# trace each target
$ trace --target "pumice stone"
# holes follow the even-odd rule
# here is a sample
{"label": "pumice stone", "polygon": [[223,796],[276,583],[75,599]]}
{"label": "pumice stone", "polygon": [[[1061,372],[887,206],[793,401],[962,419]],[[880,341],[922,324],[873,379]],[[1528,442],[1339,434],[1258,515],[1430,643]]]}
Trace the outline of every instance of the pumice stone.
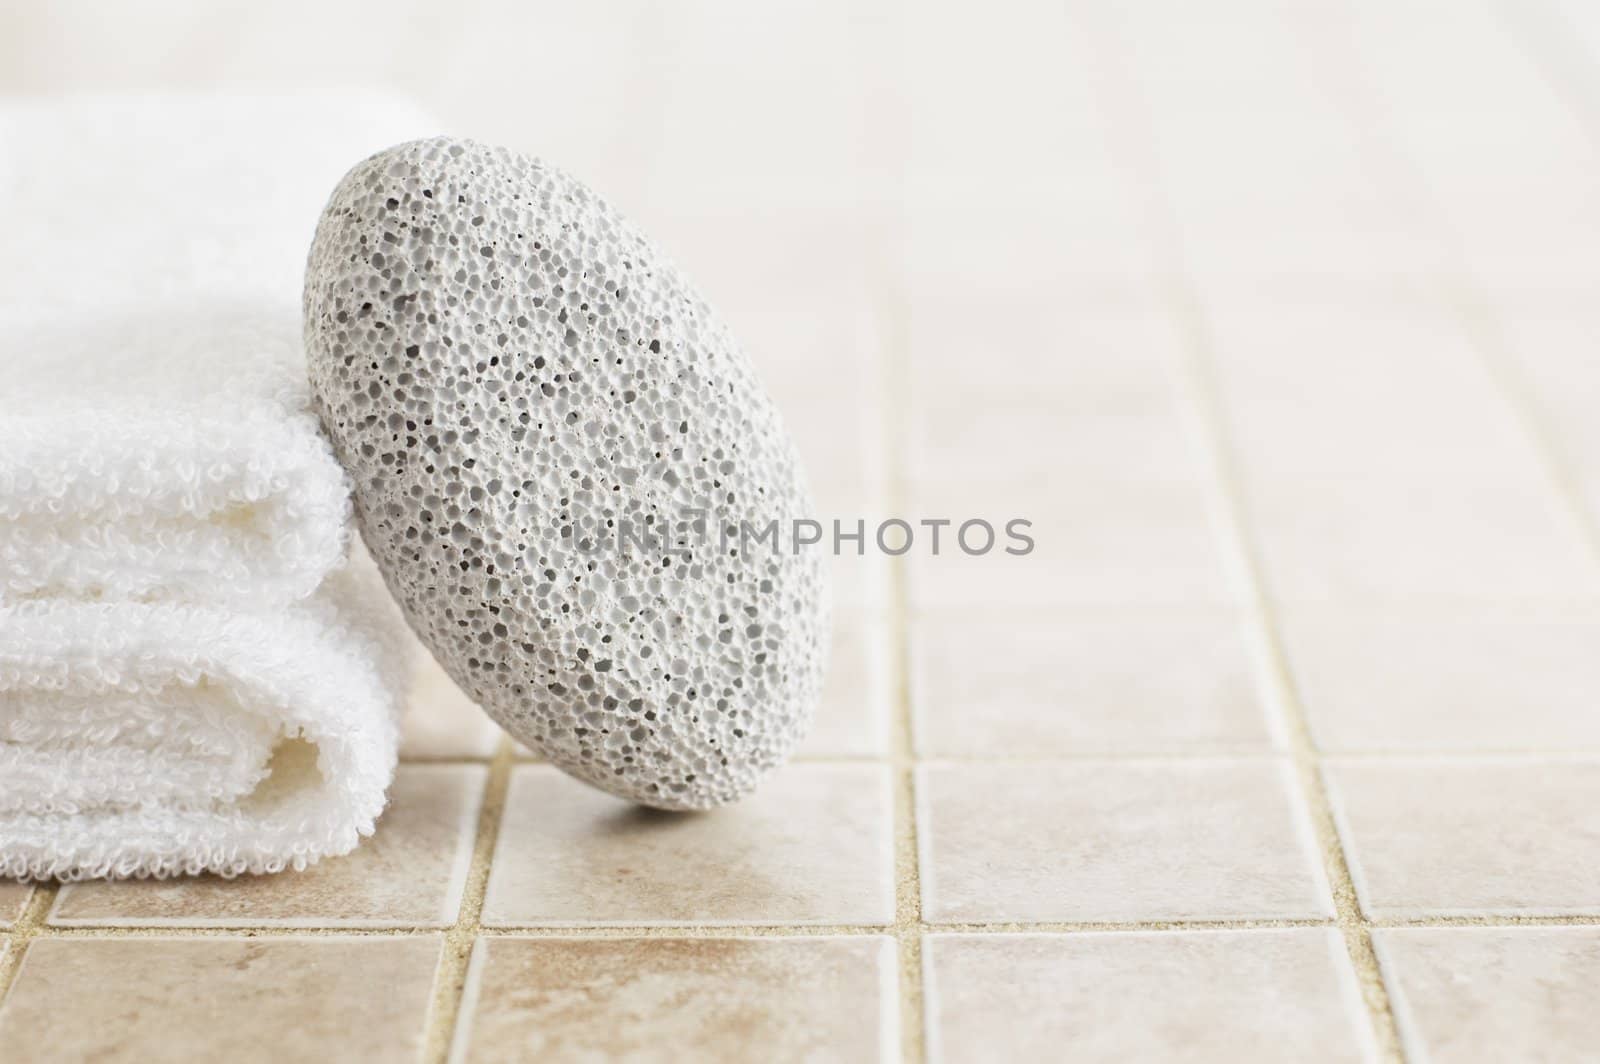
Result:
{"label": "pumice stone", "polygon": [[440,138],[397,145],[357,165],[337,186],[319,222],[308,264],[304,301],[306,349],[315,404],[352,483],[361,532],[412,626],[452,678],[514,736],[567,772],[615,795],[664,809],[701,809],[738,799],[792,750],[807,728],[824,667],[827,596],[820,553],[795,541],[796,522],[812,513],[795,451],[751,365],[723,324],[674,266],[637,230],[583,184],[533,159],[468,141]]}

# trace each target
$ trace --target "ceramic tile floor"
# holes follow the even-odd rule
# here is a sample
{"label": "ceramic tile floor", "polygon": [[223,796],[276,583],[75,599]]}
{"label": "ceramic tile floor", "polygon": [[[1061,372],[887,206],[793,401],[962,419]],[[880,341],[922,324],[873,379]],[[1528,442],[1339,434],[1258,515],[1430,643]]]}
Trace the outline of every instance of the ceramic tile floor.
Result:
{"label": "ceramic tile floor", "polygon": [[1577,0],[1228,0],[1213,3],[995,0],[981,11],[892,0],[783,4],[387,4],[380,19],[305,0],[270,5],[0,6],[0,89],[269,87],[370,80],[414,94],[455,130],[535,151],[588,178],[678,255],[760,361],[809,461],[822,516],[1032,520],[1033,555],[941,553],[838,558],[835,667],[816,730],[795,763],[746,804],[699,817],[642,813],[571,782],[515,749],[436,673],[420,683],[391,811],[356,855],[276,880],[0,888],[0,1056],[10,1059],[804,1059],[1561,1060],[1593,1057],[1600,1035],[1592,988],[1600,973],[1600,357],[1600,7]]}

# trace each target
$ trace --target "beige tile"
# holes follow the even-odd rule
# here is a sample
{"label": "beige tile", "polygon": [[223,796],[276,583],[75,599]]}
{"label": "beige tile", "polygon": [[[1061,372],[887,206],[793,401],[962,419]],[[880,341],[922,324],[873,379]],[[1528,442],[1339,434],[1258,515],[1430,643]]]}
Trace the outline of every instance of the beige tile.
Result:
{"label": "beige tile", "polygon": [[1590,471],[1600,468],[1600,427],[1592,414],[1600,397],[1600,367],[1592,354],[1600,317],[1589,300],[1568,300],[1556,305],[1510,307],[1501,302],[1497,315],[1536,401],[1539,413],[1555,434],[1565,458],[1574,465]]}
{"label": "beige tile", "polygon": [[918,410],[910,457],[913,478],[926,481],[954,478],[982,481],[986,477],[1026,479],[1058,476],[1065,467],[1157,477],[1190,475],[1196,469],[1202,441],[1178,415],[1176,407],[1133,412],[1063,411],[1054,401],[1054,393],[1028,393],[1001,403],[975,403],[970,397],[954,396],[939,405],[928,404]]}
{"label": "beige tile", "polygon": [[[908,196],[932,199],[939,192],[958,201],[1004,208],[1023,203],[1079,211],[1093,219],[1117,205],[1116,221],[1133,212],[1137,194],[1125,181],[1097,181],[1098,196],[1084,193],[1084,171],[1114,171],[1114,134],[1091,78],[1081,76],[1092,61],[1092,42],[1079,32],[1071,14],[1059,5],[1022,5],[1006,9],[1004,18],[976,23],[941,5],[931,5],[896,25],[899,50],[896,68],[904,117],[901,148],[906,154]],[[995,284],[978,289],[1003,291],[1011,286]],[[950,62],[958,54],[973,57],[964,63]],[[1080,76],[1061,77],[1064,68]]]}
{"label": "beige tile", "polygon": [[1379,929],[1373,937],[1404,1046],[1413,1059],[1439,1062],[1588,1060],[1600,1042],[1600,1015],[1593,1006],[1593,988],[1600,983],[1600,928],[1589,926],[1498,928],[1476,927]]}
{"label": "beige tile", "polygon": [[[977,287],[960,281],[944,291],[932,286],[910,295],[907,346],[916,353],[917,372],[904,383],[922,432],[930,437],[940,429],[939,414],[968,410],[1020,408],[1055,411],[1064,416],[1120,414],[1176,417],[1174,368],[1182,357],[1182,340],[1156,301],[1134,302],[1122,307],[1105,307],[1100,300],[1079,298],[1063,313],[1062,292],[1052,299],[1008,286]],[[974,368],[973,351],[984,352],[981,367]]]}
{"label": "beige tile", "polygon": [[1330,929],[1295,928],[1278,930],[1000,935],[929,935],[924,941],[929,1058],[934,1062],[980,1060],[1167,1061],[1312,1060],[1333,1062],[1377,1059],[1370,1028],[1342,939]]}
{"label": "beige tile", "polygon": [[[650,100],[658,126],[646,141],[659,148],[651,163],[652,195],[669,204],[738,202],[756,225],[765,215],[784,215],[795,202],[858,202],[882,148],[872,110],[861,105],[873,84],[878,67],[862,61],[863,37],[876,26],[842,4],[809,5],[781,18],[762,17],[742,5],[690,4],[675,12],[672,27],[648,35],[628,22],[641,17],[636,8],[625,8],[610,14],[618,38],[634,33],[622,47],[637,49],[640,64],[662,61],[654,83],[636,83],[631,93]],[[797,79],[805,69],[831,69],[827,84],[804,86]],[[803,63],[794,54],[797,48],[808,57]]]}
{"label": "beige tile", "polygon": [[871,548],[870,541],[859,551],[853,541],[844,542],[838,550],[833,549],[834,521],[840,521],[839,529],[845,534],[853,535],[860,520],[867,536],[871,536],[882,516],[880,507],[853,506],[822,511],[817,518],[823,529],[823,541],[812,548],[825,554],[824,569],[831,588],[834,610],[838,613],[885,610],[889,605],[890,567],[904,560],[887,557]]}
{"label": "beige tile", "polygon": [[468,978],[454,1058],[465,1062],[534,1059],[545,1061],[610,1060],[649,1061],[766,1059],[771,1060],[897,1060],[897,974],[893,941],[884,936],[793,939],[710,938],[586,939],[494,937],[478,940]]}
{"label": "beige tile", "polygon": [[1589,610],[1522,610],[1495,607],[1472,610],[1339,613],[1289,609],[1279,615],[1291,668],[1317,744],[1328,751],[1496,751],[1600,749],[1600,657],[1600,612]]}
{"label": "beige tile", "polygon": [[212,876],[115,882],[95,881],[64,886],[51,913],[50,923],[59,926],[200,926],[441,927],[455,923],[474,841],[477,817],[487,773],[483,766],[401,765],[391,792],[390,803],[374,835],[348,856],[323,860],[304,871],[226,879]]}
{"label": "beige tile", "polygon": [[837,304],[818,293],[812,293],[830,304],[828,314],[817,316],[811,299],[766,309],[741,304],[726,307],[730,327],[746,348],[796,445],[814,503],[824,511],[858,499],[881,505],[886,483],[888,427],[882,413],[882,373],[873,318],[858,292],[844,294]]}
{"label": "beige tile", "polygon": [[1208,301],[1225,414],[1242,463],[1250,472],[1279,474],[1404,472],[1415,474],[1449,471],[1477,474],[1489,467],[1532,475],[1539,463],[1530,441],[1464,327],[1455,308],[1433,297],[1409,298],[1395,285],[1381,298],[1274,299],[1262,293],[1217,295]]}
{"label": "beige tile", "polygon": [[[887,460],[883,442],[869,432],[877,427],[853,428],[839,422],[852,416],[850,411],[810,412],[804,406],[791,414],[788,410],[799,405],[790,400],[783,408],[785,424],[794,439],[815,510],[836,509],[840,500],[855,499],[880,500],[886,495]],[[855,415],[857,420],[878,419],[876,407]],[[802,513],[793,516],[808,517],[814,513]]]}
{"label": "beige tile", "polygon": [[1231,287],[1204,283],[1207,320],[1213,332],[1220,383],[1229,395],[1285,398],[1331,396],[1353,413],[1371,404],[1385,404],[1393,396],[1412,403],[1430,395],[1454,407],[1479,407],[1496,399],[1496,382],[1453,305],[1427,285],[1417,291],[1403,284],[1387,284],[1380,291],[1355,295],[1347,287],[1296,292]]}
{"label": "beige tile", "polygon": [[874,765],[795,763],[777,771],[740,803],[704,813],[667,813],[632,805],[577,782],[548,766],[520,766],[513,775],[482,916],[486,926],[856,924],[888,923],[893,918],[890,790],[887,769]]}
{"label": "beige tile", "polygon": [[403,722],[400,755],[404,760],[487,758],[493,755],[502,735],[501,729],[451,681],[429,654],[419,650],[407,713]]}
{"label": "beige tile", "polygon": [[[793,205],[790,209],[753,211],[736,203],[690,204],[680,201],[651,203],[648,218],[641,212],[636,218],[679,265],[722,316],[779,402],[790,385],[810,381],[810,398],[820,398],[828,380],[862,383],[877,358],[879,318],[871,276],[884,222],[868,218],[855,205]],[[848,398],[835,394],[835,408]],[[862,370],[860,377],[841,371]]]}
{"label": "beige tile", "polygon": [[917,775],[918,831],[924,918],[934,922],[993,921],[1107,921],[1325,917],[1333,912],[1319,860],[1288,765],[1276,758],[1112,762],[1032,762],[924,766]]}
{"label": "beige tile", "polygon": [[[1491,395],[1485,401],[1452,404],[1432,389],[1411,395],[1386,391],[1352,400],[1319,389],[1319,370],[1307,369],[1300,393],[1282,396],[1237,395],[1226,398],[1226,413],[1242,462],[1253,472],[1278,475],[1387,473],[1404,472],[1419,476],[1440,472],[1475,474],[1488,467],[1530,475],[1538,470],[1538,457],[1508,404]],[[1417,413],[1424,405],[1428,412],[1424,418]]]}
{"label": "beige tile", "polygon": [[11,1062],[194,1060],[262,1061],[415,1059],[421,1052],[442,940],[437,934],[416,937],[158,938],[34,939],[29,945],[12,988],[0,1010],[0,1039]]}
{"label": "beige tile", "polygon": [[1352,604],[1416,600],[1592,600],[1600,595],[1600,579],[1573,516],[1547,484],[1490,474],[1481,477],[1325,476],[1278,477],[1250,481],[1250,510],[1271,594],[1282,601]]}
{"label": "beige tile", "polygon": [[1550,758],[1481,757],[1444,760],[1339,758],[1328,763],[1325,770],[1336,817],[1363,910],[1373,917],[1406,918],[1435,915],[1600,915],[1600,821],[1593,812],[1600,806],[1600,759],[1590,757]]}
{"label": "beige tile", "polygon": [[1591,523],[1600,523],[1600,459],[1594,466],[1580,471],[1574,476],[1577,504]]}
{"label": "beige tile", "polygon": [[1267,750],[1277,745],[1259,686],[1263,672],[1238,617],[1227,612],[1053,612],[1032,616],[940,611],[919,616],[912,629],[913,704],[919,752],[926,756],[1054,755],[1219,750]]}
{"label": "beige tile", "polygon": [[[1339,223],[1323,221],[1308,227],[1283,218],[1278,235],[1262,241],[1263,228],[1244,230],[1245,245],[1241,246],[1239,220],[1224,218],[1202,226],[1185,224],[1185,243],[1195,250],[1189,258],[1195,277],[1218,283],[1254,287],[1288,284],[1321,292],[1354,290],[1384,295],[1416,282],[1423,270],[1439,270],[1440,257],[1427,240],[1385,228],[1384,219],[1366,218],[1363,232],[1349,234],[1336,230]],[[1235,189],[1231,197],[1236,203],[1240,200]]]}
{"label": "beige tile", "polygon": [[11,881],[0,881],[0,928],[9,927],[22,913],[32,893],[32,885]]}
{"label": "beige tile", "polygon": [[[1085,472],[1018,484],[942,482],[914,486],[908,521],[948,520],[938,534],[939,555],[932,555],[933,530],[917,524],[917,538],[907,556],[913,604],[919,607],[1021,607],[1129,605],[1223,605],[1233,596],[1216,539],[1209,505],[1198,477],[1159,477]],[[986,521],[995,530],[992,545],[981,525],[970,526],[963,550],[959,529],[967,521]],[[1009,529],[1012,521],[1032,522]]]}
{"label": "beige tile", "polygon": [[[1029,337],[1045,336],[1035,349],[1046,354],[1063,342],[1061,304],[1093,292],[1115,302],[1148,294],[1150,249],[1140,216],[1111,217],[1121,211],[1112,205],[1097,218],[1060,200],[1043,209],[1038,202],[1001,204],[990,197],[967,203],[936,202],[937,190],[922,203],[906,204],[903,236],[896,241],[894,267],[903,278],[911,313],[911,351],[924,350],[940,319],[926,320],[919,303],[974,304],[989,313],[990,332],[965,348],[968,353],[1025,350]],[[1096,181],[1062,182],[1066,202],[1071,200],[1070,186],[1083,193]],[[982,293],[1005,288],[1007,299],[989,300]],[[995,285],[997,263],[1004,266],[1006,284]],[[999,306],[1017,307],[1009,314]]]}
{"label": "beige tile", "polygon": [[890,708],[889,671],[889,618],[882,614],[850,613],[835,616],[828,673],[811,732],[796,753],[806,757],[882,756],[888,753]]}

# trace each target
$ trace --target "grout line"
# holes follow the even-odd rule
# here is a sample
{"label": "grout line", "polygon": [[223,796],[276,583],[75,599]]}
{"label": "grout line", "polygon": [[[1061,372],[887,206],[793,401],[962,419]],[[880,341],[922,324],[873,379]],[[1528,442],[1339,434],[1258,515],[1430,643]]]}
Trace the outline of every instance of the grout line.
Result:
{"label": "grout line", "polygon": [[1218,398],[1214,362],[1215,347],[1202,305],[1187,264],[1181,220],[1169,194],[1155,147],[1153,121],[1141,87],[1122,73],[1127,67],[1126,43],[1117,29],[1098,26],[1107,49],[1124,53],[1119,60],[1100,59],[1108,94],[1107,115],[1118,129],[1137,131],[1114,140],[1113,148],[1135,186],[1141,189],[1153,232],[1158,294],[1184,338],[1184,359],[1177,375],[1183,398],[1200,427],[1209,467],[1206,486],[1220,528],[1222,547],[1241,587],[1247,626],[1257,646],[1266,654],[1268,674],[1305,810],[1309,812],[1335,910],[1335,919],[1359,982],[1370,1025],[1384,1059],[1405,1060],[1393,1010],[1334,819],[1331,802],[1318,769],[1318,756],[1303,707],[1293,686],[1263,567],[1255,544],[1223,406]]}
{"label": "grout line", "polygon": [[15,980],[31,940],[39,936],[60,889],[59,884],[50,882],[36,885],[21,914],[7,931],[9,947],[0,957],[0,1005],[4,1004],[5,999]]}
{"label": "grout line", "polygon": [[[673,924],[479,925],[473,933],[479,938],[710,939],[756,937],[792,938],[865,937],[898,936],[899,924],[809,924],[701,923]],[[1299,918],[1209,918],[1070,920],[916,921],[917,931],[938,934],[1062,934],[1264,930],[1339,927],[1337,917]],[[40,924],[28,939],[177,938],[292,938],[296,937],[411,938],[448,934],[453,928],[419,925],[384,928],[347,927],[335,924],[191,926],[178,925],[84,924],[57,926]],[[1600,914],[1536,914],[1490,913],[1486,914],[1428,915],[1362,918],[1363,925],[1374,930],[1446,928],[1511,929],[1521,927],[1600,926]],[[0,938],[18,938],[19,926],[0,932]]]}
{"label": "grout line", "polygon": [[[889,681],[892,703],[889,761],[893,783],[894,932],[898,965],[900,1054],[906,1064],[918,1064],[928,1059],[927,1000],[924,978],[922,895],[916,788],[917,755],[913,724],[908,563],[904,557],[887,558],[888,601]],[[910,123],[906,102],[889,81],[879,80],[872,102],[886,156],[896,165],[886,187],[885,227],[877,232],[869,277],[875,296],[873,307],[878,329],[878,406],[883,432],[885,506],[889,514],[902,514],[909,505],[908,482],[910,415],[902,393],[910,380],[909,307],[899,255],[907,223],[903,191],[906,163],[904,137]],[[900,20],[913,16],[908,5],[896,4],[893,9]],[[904,41],[895,37],[893,56],[904,58]]]}
{"label": "grout line", "polygon": [[542,938],[663,939],[779,938],[882,937],[895,935],[896,927],[891,923],[869,924],[796,924],[716,923],[690,923],[614,924],[518,925],[507,924],[480,928],[480,937]]}
{"label": "grout line", "polygon": [[1368,921],[1370,926],[1376,929],[1477,928],[1555,927],[1566,926],[1600,926],[1600,915],[1593,914],[1569,915],[1523,915],[1506,913],[1479,915],[1425,915],[1407,918],[1373,918]]}
{"label": "grout line", "polygon": [[[1434,239],[1457,270],[1434,280],[1492,381],[1524,433],[1552,491],[1557,496],[1592,559],[1600,560],[1600,515],[1589,505],[1575,470],[1544,407],[1507,338],[1500,315],[1493,309],[1487,288],[1473,270],[1460,229],[1431,193],[1431,179],[1384,125],[1381,100],[1370,83],[1357,75],[1337,82],[1358,120],[1359,149],[1394,186],[1412,216],[1426,219],[1421,229]],[[1520,36],[1527,56],[1553,86],[1556,96],[1574,110],[1581,124],[1593,134],[1594,99],[1573,73],[1572,48],[1553,43],[1543,29],[1554,29],[1564,20],[1554,11],[1545,20],[1506,16],[1506,21],[1521,24]],[[1374,920],[1374,927],[1475,927],[1600,925],[1600,916],[1518,916],[1509,914],[1497,917],[1463,916],[1430,916],[1407,920]],[[1360,50],[1348,23],[1337,37],[1338,47],[1349,56]],[[1332,62],[1324,55],[1323,65],[1334,72],[1353,64]],[[1544,37],[1542,44],[1528,38]]]}
{"label": "grout line", "polygon": [[1169,298],[1178,324],[1187,337],[1190,358],[1183,374],[1190,400],[1203,423],[1212,460],[1211,488],[1219,496],[1229,549],[1243,578],[1244,593],[1251,603],[1247,623],[1258,646],[1264,650],[1273,703],[1279,710],[1279,721],[1288,741],[1288,753],[1312,826],[1336,913],[1335,922],[1344,940],[1380,1050],[1387,1059],[1404,1060],[1396,1021],[1372,942],[1370,928],[1362,914],[1348,860],[1336,826],[1331,800],[1319,770],[1319,759],[1304,707],[1295,688],[1274,610],[1265,591],[1265,579],[1248,522],[1247,511],[1222,409],[1217,397],[1212,360],[1213,342],[1192,284],[1181,274],[1169,278]]}
{"label": "grout line", "polygon": [[[1525,435],[1550,487],[1559,499],[1593,559],[1600,560],[1600,518],[1588,503],[1574,466],[1567,458],[1556,427],[1551,423],[1511,344],[1507,340],[1501,317],[1494,311],[1483,281],[1474,274],[1459,230],[1429,191],[1432,183],[1412,157],[1383,128],[1381,103],[1367,82],[1358,76],[1337,82],[1359,120],[1357,126],[1361,150],[1400,192],[1402,203],[1412,216],[1427,219],[1422,228],[1456,265],[1456,271],[1432,280],[1480,357],[1480,362]],[[1557,95],[1575,109],[1580,122],[1589,127],[1587,108],[1566,90],[1569,79],[1548,67],[1561,65],[1547,56],[1532,55],[1535,64],[1556,87]],[[1360,49],[1348,25],[1338,39],[1342,49],[1354,55]],[[1324,61],[1326,68],[1337,69],[1340,64]]]}
{"label": "grout line", "polygon": [[903,1058],[907,1061],[926,1060],[925,1029],[925,995],[922,949],[922,934],[926,925],[922,922],[920,876],[917,833],[914,765],[897,759],[895,771],[894,847],[895,865],[895,921],[893,929],[897,940],[901,995],[901,1042]]}
{"label": "grout line", "polygon": [[[903,558],[892,558],[888,566],[891,608],[889,622],[891,690],[893,694],[890,760],[894,784],[895,932],[898,944],[902,1057],[910,1063],[927,1059],[922,933],[923,929],[916,790],[916,754],[913,723],[908,574]],[[890,412],[888,505],[892,514],[903,511],[906,500],[903,479],[906,431],[905,404],[884,402]],[[905,378],[905,304],[892,286],[886,288],[885,299],[891,320],[885,340],[887,384],[892,385],[896,377]]]}
{"label": "grout line", "polygon": [[[1137,762],[1142,763],[1186,763],[1227,760],[1271,760],[1286,757],[1286,747],[1260,744],[1195,744],[1189,746],[1112,748],[1030,752],[929,753],[917,758],[907,754],[906,762],[921,765],[985,765]],[[1592,760],[1600,757],[1600,745],[1576,745],[1561,747],[1525,746],[1462,746],[1454,748],[1420,747],[1339,746],[1322,748],[1319,756],[1343,760],[1392,759],[1456,763],[1464,759]],[[894,753],[888,754],[797,754],[788,758],[787,764],[850,766],[896,765]],[[493,760],[413,760],[400,762],[405,766],[491,767]],[[519,757],[513,759],[516,766],[550,764],[544,761]],[[1248,620],[1248,612],[1240,611],[1240,624]],[[896,641],[890,631],[891,653]]]}
{"label": "grout line", "polygon": [[221,925],[90,923],[84,922],[65,926],[47,925],[39,928],[34,937],[42,939],[158,938],[219,938],[240,937],[261,939],[307,937],[365,938],[413,938],[449,934],[455,926],[402,925],[387,927],[346,926],[336,922],[295,924],[284,923],[256,924],[240,923]]}
{"label": "grout line", "polygon": [[[1341,71],[1362,69],[1353,61],[1361,51],[1348,15],[1336,35],[1321,28],[1315,39],[1325,42],[1334,37],[1346,62],[1334,62],[1323,44],[1315,52],[1355,120],[1359,152],[1374,165],[1411,216],[1427,219],[1420,229],[1433,238],[1454,268],[1432,279],[1477,352],[1492,381],[1523,430],[1554,494],[1558,496],[1593,558],[1600,559],[1600,521],[1584,499],[1583,492],[1538,399],[1507,340],[1498,314],[1493,310],[1481,278],[1476,276],[1459,230],[1431,192],[1431,180],[1385,127],[1382,102],[1372,85],[1358,73],[1341,77]],[[1410,920],[1376,919],[1369,927],[1455,927],[1600,925],[1598,917],[1538,917],[1428,916]],[[1588,94],[1580,91],[1562,54],[1534,55],[1541,50],[1520,32],[1529,55],[1590,130]],[[1374,957],[1378,986],[1383,977]]]}
{"label": "grout line", "polygon": [[[1490,377],[1521,426],[1546,477],[1592,557],[1600,561],[1600,520],[1585,500],[1581,481],[1571,462],[1567,460],[1556,429],[1550,423],[1533,386],[1529,384],[1497,314],[1491,308],[1482,286],[1468,278],[1443,281],[1446,296],[1463,326],[1470,343],[1477,350]],[[1447,241],[1454,248],[1457,243],[1453,237]]]}
{"label": "grout line", "polygon": [[[1191,764],[1208,762],[1281,760],[1292,753],[1285,747],[1199,747],[1189,750],[1133,749],[1044,754],[932,755],[920,758],[919,765],[982,765],[1091,763],[1098,764]],[[1325,760],[1398,760],[1433,763],[1458,764],[1467,761],[1563,761],[1590,762],[1600,759],[1600,746],[1576,746],[1562,748],[1542,747],[1510,748],[1463,746],[1458,748],[1394,748],[1337,746],[1320,750],[1319,757]]]}
{"label": "grout line", "polygon": [[1242,931],[1332,927],[1333,921],[1327,918],[1270,918],[1200,919],[1185,919],[1050,921],[959,921],[928,923],[923,926],[930,932],[948,934],[1072,934],[1207,931]]}
{"label": "grout line", "polygon": [[[1431,182],[1415,161],[1384,128],[1382,103],[1367,80],[1358,75],[1339,77],[1340,70],[1360,69],[1358,64],[1332,62],[1325,46],[1316,53],[1354,118],[1359,151],[1396,192],[1409,216],[1426,220],[1419,227],[1423,235],[1431,237],[1456,269],[1429,279],[1461,327],[1496,389],[1523,431],[1549,485],[1559,499],[1593,559],[1600,560],[1600,520],[1585,501],[1581,484],[1536,394],[1505,335],[1501,319],[1492,308],[1482,280],[1474,275],[1460,232],[1430,190]],[[1360,53],[1348,18],[1338,34],[1318,33],[1318,41],[1332,41],[1349,58]],[[1587,116],[1565,89],[1567,81],[1534,56],[1534,63],[1556,87],[1556,95],[1579,111],[1578,119],[1587,126]]]}
{"label": "grout line", "polygon": [[500,747],[491,764],[484,791],[469,870],[462,894],[461,908],[456,923],[446,931],[441,959],[435,977],[435,991],[429,1016],[426,1042],[426,1060],[442,1063],[448,1059],[456,1033],[470,958],[478,935],[482,910],[514,760],[514,745],[508,737],[502,737]]}

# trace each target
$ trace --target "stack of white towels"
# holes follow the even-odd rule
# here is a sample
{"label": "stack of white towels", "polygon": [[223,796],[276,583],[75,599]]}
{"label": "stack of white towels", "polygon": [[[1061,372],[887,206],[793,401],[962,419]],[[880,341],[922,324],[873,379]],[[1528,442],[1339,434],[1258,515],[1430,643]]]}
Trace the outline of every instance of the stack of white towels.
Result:
{"label": "stack of white towels", "polygon": [[306,249],[324,200],[344,170],[369,152],[434,130],[410,108],[364,94],[281,99],[104,98],[0,105],[0,198],[8,207],[0,276],[0,876],[65,878],[271,872],[349,851],[374,827],[394,772],[409,641],[386,593],[369,568],[347,561],[351,537],[348,486],[309,409],[300,339],[299,293]]}

